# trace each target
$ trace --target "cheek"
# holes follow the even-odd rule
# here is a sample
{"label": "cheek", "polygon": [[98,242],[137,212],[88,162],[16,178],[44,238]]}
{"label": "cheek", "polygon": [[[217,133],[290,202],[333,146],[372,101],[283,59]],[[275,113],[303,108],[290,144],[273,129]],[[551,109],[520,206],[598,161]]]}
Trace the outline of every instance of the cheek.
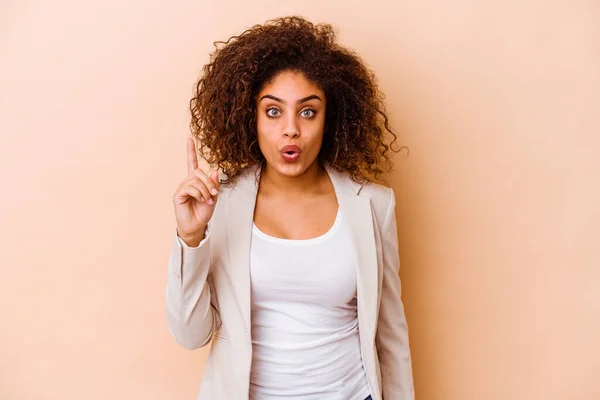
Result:
{"label": "cheek", "polygon": [[264,153],[266,149],[272,147],[271,144],[275,143],[277,139],[277,131],[273,125],[272,121],[265,118],[257,117],[257,138],[258,144],[262,152]]}
{"label": "cheek", "polygon": [[323,135],[322,133],[319,135],[315,135],[311,143],[311,147],[313,148],[313,153],[317,154],[320,152],[323,142]]}
{"label": "cheek", "polygon": [[322,142],[324,135],[324,125],[322,121],[311,121],[311,123],[306,125],[304,132],[304,136],[307,141],[311,144],[318,145]]}

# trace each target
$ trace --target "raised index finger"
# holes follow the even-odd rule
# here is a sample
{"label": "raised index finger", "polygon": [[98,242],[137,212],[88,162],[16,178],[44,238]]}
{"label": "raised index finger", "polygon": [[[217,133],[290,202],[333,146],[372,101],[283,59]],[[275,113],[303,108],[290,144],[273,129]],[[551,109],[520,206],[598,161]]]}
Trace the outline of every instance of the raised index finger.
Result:
{"label": "raised index finger", "polygon": [[187,158],[188,170],[188,174],[198,168],[198,162],[194,140],[192,138],[188,138],[187,141]]}

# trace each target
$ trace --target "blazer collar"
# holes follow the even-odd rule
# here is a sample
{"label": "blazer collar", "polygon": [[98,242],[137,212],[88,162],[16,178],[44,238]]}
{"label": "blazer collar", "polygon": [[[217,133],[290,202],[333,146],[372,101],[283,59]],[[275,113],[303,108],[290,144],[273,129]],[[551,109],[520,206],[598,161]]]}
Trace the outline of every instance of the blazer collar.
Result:
{"label": "blazer collar", "polygon": [[343,193],[353,194],[355,195],[359,194],[363,186],[363,184],[353,181],[347,173],[343,173],[336,170],[328,164],[324,165],[328,173],[334,187],[336,194]]}
{"label": "blazer collar", "polygon": [[[243,195],[253,197],[255,198],[258,192],[258,185],[260,177],[260,166],[254,165],[245,169],[232,185],[232,190],[230,194],[234,192],[241,192]],[[326,163],[325,168],[332,182],[336,194],[351,194],[358,195],[364,185],[360,183],[353,181],[347,173],[340,172],[335,169],[328,163]]]}

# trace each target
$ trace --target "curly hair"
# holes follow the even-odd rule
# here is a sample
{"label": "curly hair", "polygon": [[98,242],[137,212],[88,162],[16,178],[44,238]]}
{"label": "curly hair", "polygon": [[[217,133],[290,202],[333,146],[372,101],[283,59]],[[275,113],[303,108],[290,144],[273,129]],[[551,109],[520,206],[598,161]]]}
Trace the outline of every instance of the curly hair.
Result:
{"label": "curly hair", "polygon": [[355,53],[337,44],[334,28],[328,24],[314,24],[300,17],[294,16],[267,21],[264,25],[256,25],[237,36],[214,43],[215,48],[196,85],[194,95],[190,102],[192,135],[197,139],[200,153],[208,163],[223,170],[230,183],[245,167],[264,163],[265,159],[258,146],[255,98],[263,87],[282,71],[298,71],[322,89],[327,99],[323,142],[318,158],[320,164],[327,163],[336,170],[348,172],[353,180],[362,183],[391,170],[392,165],[388,152],[397,139],[390,127],[383,100],[384,96],[378,89],[375,76]]}

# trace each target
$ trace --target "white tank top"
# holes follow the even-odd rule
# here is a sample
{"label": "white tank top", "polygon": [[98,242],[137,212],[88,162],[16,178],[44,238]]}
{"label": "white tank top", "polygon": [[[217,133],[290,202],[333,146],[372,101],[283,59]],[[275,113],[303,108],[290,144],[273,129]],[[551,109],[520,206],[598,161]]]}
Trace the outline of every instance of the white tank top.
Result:
{"label": "white tank top", "polygon": [[254,226],[252,235],[250,265],[251,277],[253,359],[250,380],[250,399],[263,400],[287,399],[292,400],[364,400],[370,393],[361,356],[357,317],[356,286],[357,259],[349,229],[338,211],[334,225],[328,232],[319,237],[306,240],[290,240],[277,238],[267,235]]}

